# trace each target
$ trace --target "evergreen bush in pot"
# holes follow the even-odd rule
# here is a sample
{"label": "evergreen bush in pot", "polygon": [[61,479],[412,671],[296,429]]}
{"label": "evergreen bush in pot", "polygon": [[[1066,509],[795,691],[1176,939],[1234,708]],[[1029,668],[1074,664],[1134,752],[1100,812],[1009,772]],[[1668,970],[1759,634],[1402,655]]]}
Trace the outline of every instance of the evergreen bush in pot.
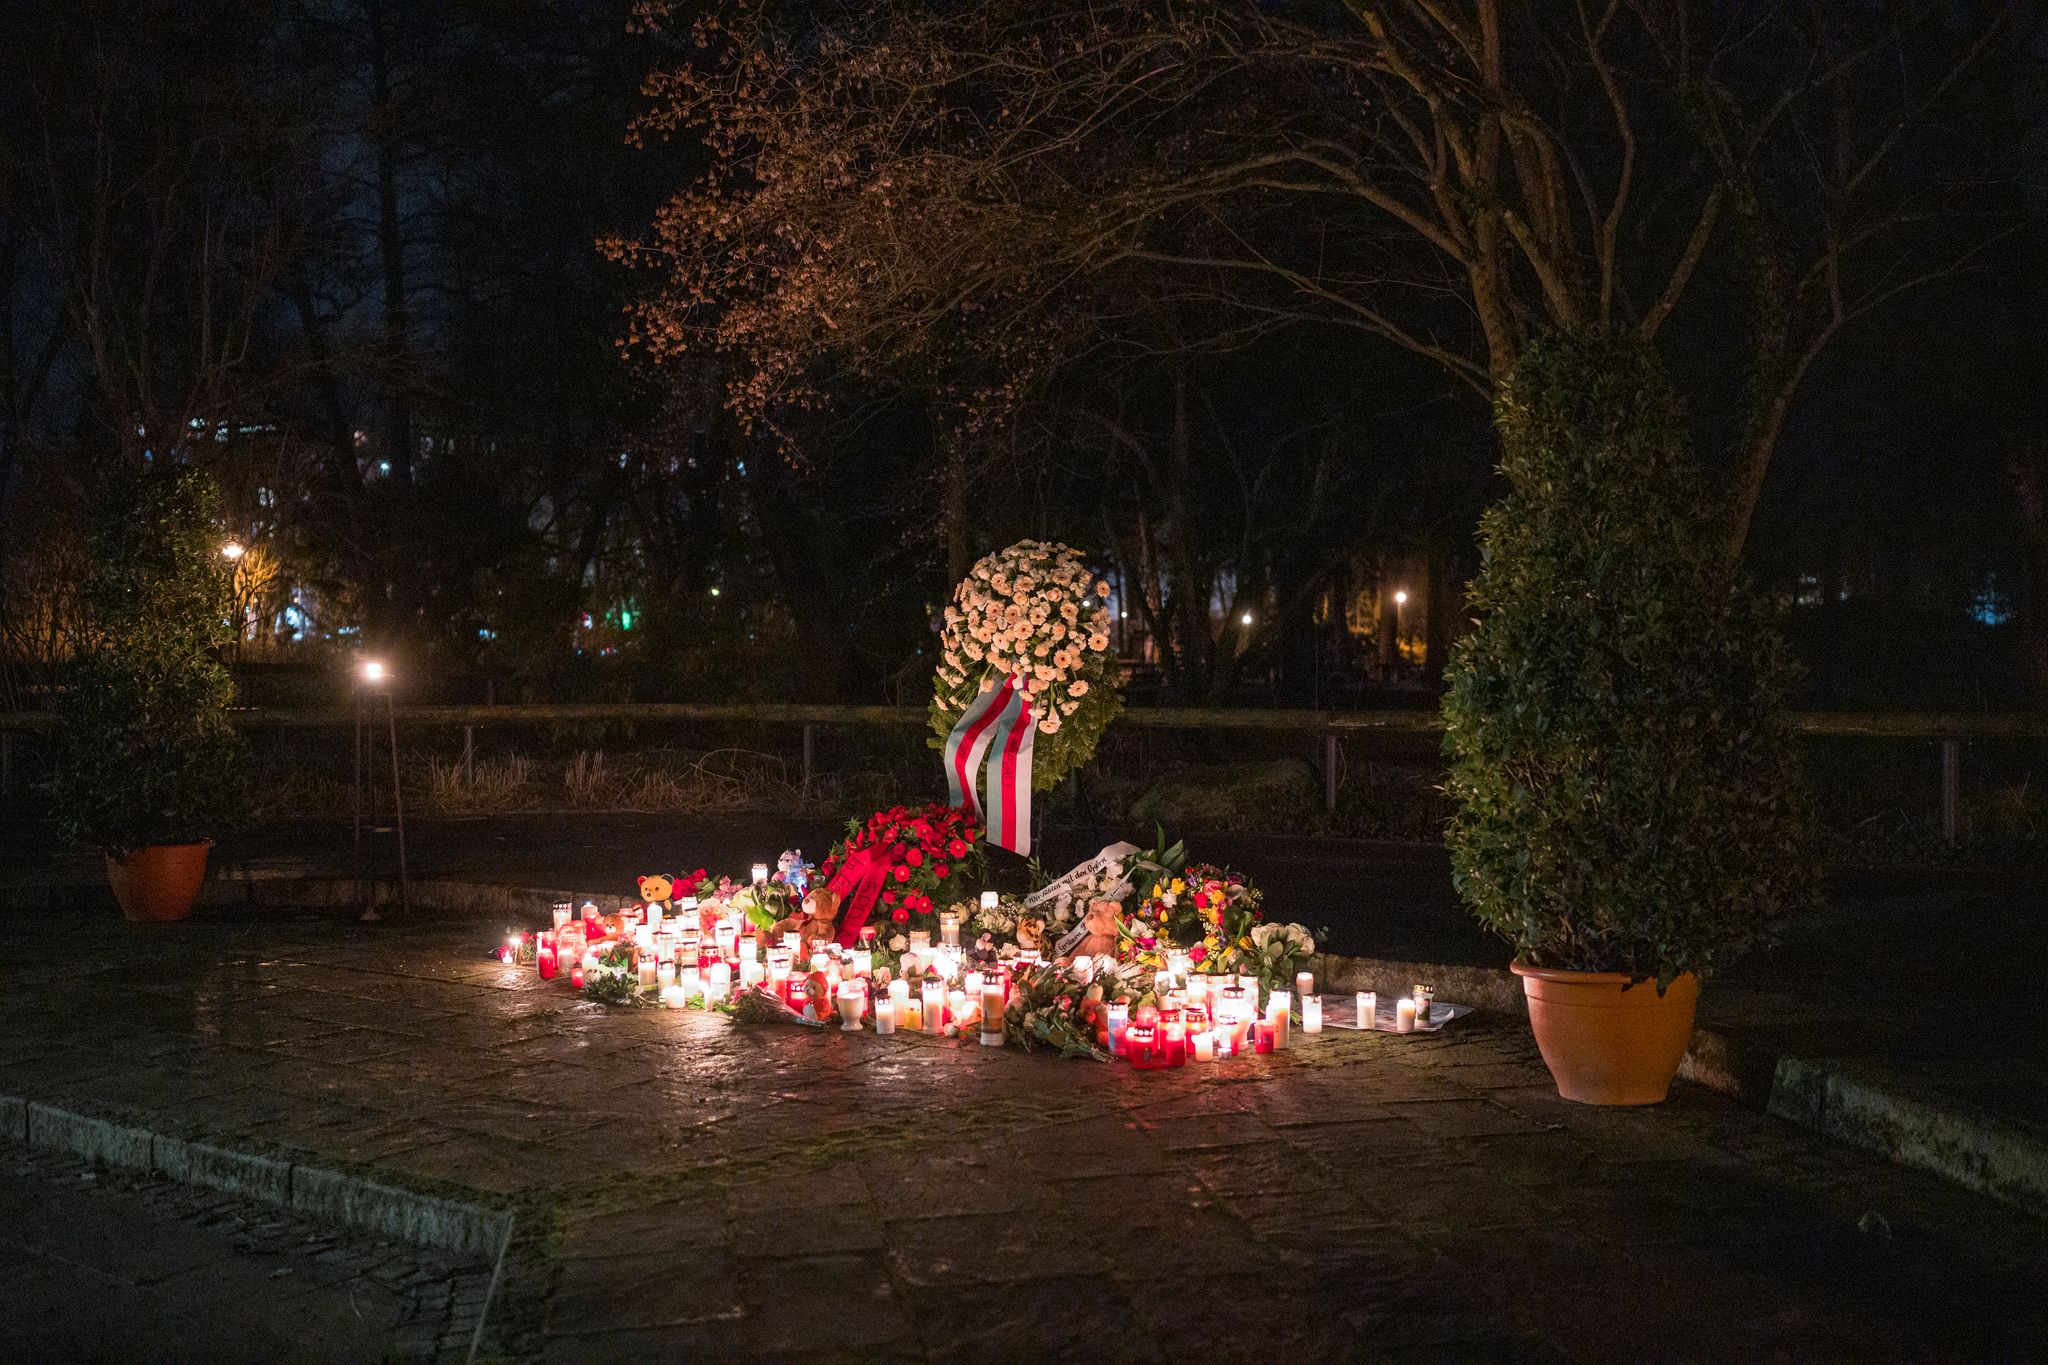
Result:
{"label": "evergreen bush in pot", "polygon": [[[1496,415],[1509,494],[1481,520],[1482,567],[1470,593],[1478,627],[1454,649],[1444,707],[1453,814],[1447,834],[1456,885],[1478,919],[1514,944],[1540,1045],[1566,1097],[1632,1103],[1661,1100],[1688,1041],[1699,979],[1767,939],[1774,921],[1809,902],[1816,885],[1795,743],[1782,710],[1794,667],[1756,599],[1725,568],[1726,522],[1689,457],[1681,410],[1653,357],[1639,344],[1606,335],[1564,331],[1531,346],[1501,389]],[[1603,1021],[1625,1036],[1604,1041],[1581,1033]],[[1599,1054],[1572,1062],[1552,1052],[1577,1047]]]}
{"label": "evergreen bush in pot", "polygon": [[212,481],[186,467],[170,466],[122,475],[102,498],[85,593],[90,632],[70,672],[60,715],[59,825],[70,838],[103,848],[115,893],[130,919],[176,919],[188,914],[204,875],[207,848],[241,811],[240,742],[229,717],[234,685],[216,652],[230,640],[228,566],[220,555]]}

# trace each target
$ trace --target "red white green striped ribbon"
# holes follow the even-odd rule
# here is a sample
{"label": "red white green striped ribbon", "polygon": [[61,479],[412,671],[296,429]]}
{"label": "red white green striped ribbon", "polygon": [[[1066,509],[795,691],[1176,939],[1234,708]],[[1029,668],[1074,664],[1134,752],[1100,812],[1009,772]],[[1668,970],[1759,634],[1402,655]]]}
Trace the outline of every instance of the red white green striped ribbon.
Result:
{"label": "red white green striped ribbon", "polygon": [[[1028,690],[1013,676],[977,696],[948,735],[943,751],[952,805],[968,807],[985,816],[990,841],[1025,856],[1030,852],[1032,754],[1036,731]],[[976,788],[976,772],[986,762],[987,807],[984,813]]]}

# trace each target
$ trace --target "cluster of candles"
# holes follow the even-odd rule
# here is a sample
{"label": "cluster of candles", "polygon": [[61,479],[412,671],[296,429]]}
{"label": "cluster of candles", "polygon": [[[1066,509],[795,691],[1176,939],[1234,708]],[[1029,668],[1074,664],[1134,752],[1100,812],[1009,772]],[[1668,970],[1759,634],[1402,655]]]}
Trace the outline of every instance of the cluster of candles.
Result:
{"label": "cluster of candles", "polygon": [[[1188,1061],[1205,1062],[1288,1049],[1294,1029],[1294,1006],[1299,1001],[1300,1033],[1318,1036],[1324,1029],[1323,997],[1315,993],[1312,973],[1298,973],[1293,991],[1280,987],[1267,993],[1262,1010],[1256,977],[1192,974],[1175,953],[1155,980],[1155,1004],[1140,1005],[1134,1012],[1123,1002],[1108,1006],[1109,1050],[1142,1070],[1184,1066]],[[1434,989],[1418,982],[1413,996],[1398,999],[1393,1032],[1408,1033],[1430,1018]],[[1357,1028],[1377,1030],[1377,995],[1371,991],[1356,994]]]}
{"label": "cluster of candles", "polygon": [[[934,1033],[965,1032],[980,1022],[982,1044],[1002,1045],[1001,1019],[1012,986],[1006,971],[963,970],[956,924],[942,926],[942,943],[934,948],[926,931],[912,931],[894,977],[879,994],[874,980],[876,928],[863,926],[856,947],[803,939],[798,932],[784,932],[771,947],[744,916],[722,905],[703,906],[693,897],[681,897],[670,905],[658,902],[625,908],[617,916],[601,916],[594,903],[553,905],[553,929],[537,935],[536,971],[543,981],[565,975],[578,991],[601,969],[604,949],[629,943],[638,990],[670,1008],[715,1007],[746,988],[761,986],[798,1012],[837,1013],[844,1031],[859,1030],[867,1020],[882,1035],[902,1030]],[[517,934],[507,941],[506,960],[517,960]],[[820,988],[830,1005],[819,1011],[811,993]],[[765,880],[765,866],[755,865],[755,881]]]}

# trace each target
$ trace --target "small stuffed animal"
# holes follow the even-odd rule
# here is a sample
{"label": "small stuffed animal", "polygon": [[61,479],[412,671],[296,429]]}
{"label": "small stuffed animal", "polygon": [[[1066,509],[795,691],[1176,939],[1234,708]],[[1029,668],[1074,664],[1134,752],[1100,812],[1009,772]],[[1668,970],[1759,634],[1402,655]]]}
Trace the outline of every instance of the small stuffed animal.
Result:
{"label": "small stuffed animal", "polygon": [[808,890],[808,877],[800,848],[784,851],[777,864],[783,882],[791,888],[800,898]]}
{"label": "small stuffed animal", "polygon": [[803,903],[805,915],[799,930],[801,947],[807,955],[814,944],[835,942],[837,931],[836,923],[842,899],[838,893],[822,887],[810,891],[805,897]]}
{"label": "small stuffed animal", "polygon": [[675,891],[676,879],[668,874],[650,874],[638,878],[639,895],[643,902],[650,903],[668,902],[672,899]]}
{"label": "small stuffed animal", "polygon": [[805,1004],[802,1012],[805,1018],[823,1021],[831,1017],[833,1010],[831,985],[824,972],[810,972],[805,980]]}
{"label": "small stuffed animal", "polygon": [[1019,950],[1025,952],[1042,952],[1045,921],[1044,916],[1033,913],[1026,913],[1019,916],[1016,929],[1016,939]]}
{"label": "small stuffed animal", "polygon": [[1095,900],[1090,903],[1083,920],[1087,933],[1073,950],[1073,955],[1093,957],[1103,956],[1114,957],[1118,940],[1118,926],[1122,910],[1121,902],[1113,900]]}

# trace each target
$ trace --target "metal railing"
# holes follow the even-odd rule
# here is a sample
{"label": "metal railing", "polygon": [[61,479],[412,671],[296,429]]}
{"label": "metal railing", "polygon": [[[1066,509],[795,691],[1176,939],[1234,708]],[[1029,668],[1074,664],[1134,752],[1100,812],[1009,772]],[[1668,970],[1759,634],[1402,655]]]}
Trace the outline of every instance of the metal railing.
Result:
{"label": "metal railing", "polygon": [[[684,722],[802,727],[803,788],[811,788],[815,734],[819,727],[922,729],[929,723],[923,708],[795,703],[577,703],[398,707],[395,718],[402,728],[462,728],[465,755],[474,754],[476,729],[556,724],[615,722]],[[1444,721],[1434,710],[1331,711],[1306,709],[1223,709],[1152,707],[1127,709],[1115,725],[1134,729],[1251,732],[1320,738],[1326,810],[1335,813],[1344,739],[1383,736],[1416,736],[1441,733]],[[1796,732],[1808,738],[1852,738],[1931,742],[1939,745],[1942,835],[1949,845],[1956,843],[1961,780],[1961,744],[1967,740],[2048,739],[2048,713],[1874,712],[1800,712],[1791,717]],[[356,723],[353,707],[294,709],[245,708],[234,715],[244,729],[344,729]],[[11,799],[15,776],[14,735],[51,731],[56,718],[48,712],[0,713],[0,800]]]}

